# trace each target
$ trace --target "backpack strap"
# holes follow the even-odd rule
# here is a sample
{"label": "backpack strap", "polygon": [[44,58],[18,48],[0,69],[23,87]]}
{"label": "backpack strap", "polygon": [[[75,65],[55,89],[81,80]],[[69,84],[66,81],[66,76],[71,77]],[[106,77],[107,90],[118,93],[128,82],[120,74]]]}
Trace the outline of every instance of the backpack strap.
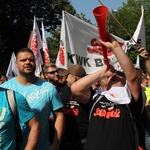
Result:
{"label": "backpack strap", "polygon": [[137,127],[136,122],[136,120],[133,116],[130,109],[128,104],[126,104],[126,106],[128,110],[130,115],[131,121],[133,128],[135,136],[136,150],[138,150],[139,144],[139,136]]}
{"label": "backpack strap", "polygon": [[10,108],[15,119],[16,120],[17,119],[17,115],[16,104],[14,93],[14,91],[10,90],[6,90],[8,101]]}
{"label": "backpack strap", "polygon": [[8,98],[8,103],[10,107],[11,111],[15,121],[16,129],[16,142],[17,140],[16,145],[16,150],[20,150],[20,148],[22,144],[23,136],[22,138],[22,133],[19,121],[18,113],[17,108],[16,101],[15,97],[14,92],[13,90],[6,90],[7,100]]}

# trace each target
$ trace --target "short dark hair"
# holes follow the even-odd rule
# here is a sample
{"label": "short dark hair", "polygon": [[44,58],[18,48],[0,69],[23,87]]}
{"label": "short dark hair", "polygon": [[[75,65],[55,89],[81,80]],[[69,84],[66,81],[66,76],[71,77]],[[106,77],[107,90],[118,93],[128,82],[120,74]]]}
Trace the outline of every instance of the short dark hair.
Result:
{"label": "short dark hair", "polygon": [[49,68],[57,68],[57,66],[53,63],[49,63],[51,64],[45,64],[43,68],[43,71],[44,73],[48,71],[46,70]]}
{"label": "short dark hair", "polygon": [[32,54],[34,57],[34,54],[32,50],[26,47],[24,48],[22,48],[17,52],[16,57],[17,58],[19,53],[24,52],[28,52]]}
{"label": "short dark hair", "polygon": [[71,74],[77,76],[75,77],[80,77],[80,78],[85,76],[86,75],[86,71],[85,70],[81,65],[77,64],[76,65],[72,65],[72,66],[68,68],[68,72]]}

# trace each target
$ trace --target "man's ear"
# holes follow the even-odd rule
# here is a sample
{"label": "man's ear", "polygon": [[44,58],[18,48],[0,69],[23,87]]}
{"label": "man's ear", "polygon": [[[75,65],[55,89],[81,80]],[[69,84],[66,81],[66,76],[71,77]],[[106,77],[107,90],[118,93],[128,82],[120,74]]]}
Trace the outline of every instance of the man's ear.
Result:
{"label": "man's ear", "polygon": [[18,65],[16,61],[15,63],[17,68],[18,68]]}
{"label": "man's ear", "polygon": [[74,74],[74,82],[78,81],[77,80],[77,78]]}
{"label": "man's ear", "polygon": [[44,77],[47,78],[48,78],[48,76],[45,72]]}

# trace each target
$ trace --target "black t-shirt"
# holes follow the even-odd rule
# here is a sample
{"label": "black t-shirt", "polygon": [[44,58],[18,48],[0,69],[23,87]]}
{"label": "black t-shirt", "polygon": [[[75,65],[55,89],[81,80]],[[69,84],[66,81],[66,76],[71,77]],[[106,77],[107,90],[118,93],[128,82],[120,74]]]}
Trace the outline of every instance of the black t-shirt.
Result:
{"label": "black t-shirt", "polygon": [[[94,105],[93,104],[93,109],[91,114],[89,126],[88,130],[87,141],[85,145],[85,150],[136,150],[135,137],[134,129],[132,123],[131,124],[132,119],[131,118],[130,113],[126,105],[122,105],[111,102],[104,96],[100,99],[101,100]],[[129,105],[130,110],[133,112],[133,116],[136,117],[140,114],[142,106],[140,106],[142,102],[141,93],[138,102],[134,102],[133,99]],[[94,103],[94,100],[90,102]]]}
{"label": "black t-shirt", "polygon": [[89,112],[89,106],[88,104],[86,105],[81,104],[72,94],[70,89],[66,84],[59,92],[61,98],[65,109],[66,122],[65,127],[64,137],[63,140],[65,139],[65,141],[75,142],[82,141],[80,140],[86,138],[88,129],[88,124],[89,120],[88,116]]}

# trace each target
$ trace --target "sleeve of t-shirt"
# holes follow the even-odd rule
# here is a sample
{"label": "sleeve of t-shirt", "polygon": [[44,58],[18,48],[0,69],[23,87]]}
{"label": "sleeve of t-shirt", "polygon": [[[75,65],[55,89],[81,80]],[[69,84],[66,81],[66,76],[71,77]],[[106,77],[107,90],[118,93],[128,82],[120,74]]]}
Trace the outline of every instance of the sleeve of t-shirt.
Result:
{"label": "sleeve of t-shirt", "polygon": [[52,90],[51,101],[52,112],[53,111],[54,111],[63,107],[63,105],[60,97],[55,87],[52,87],[53,92]]}
{"label": "sleeve of t-shirt", "polygon": [[25,98],[20,94],[16,92],[15,91],[15,96],[17,107],[19,119],[21,123],[25,123],[31,119],[35,114],[31,109],[28,104]]}

